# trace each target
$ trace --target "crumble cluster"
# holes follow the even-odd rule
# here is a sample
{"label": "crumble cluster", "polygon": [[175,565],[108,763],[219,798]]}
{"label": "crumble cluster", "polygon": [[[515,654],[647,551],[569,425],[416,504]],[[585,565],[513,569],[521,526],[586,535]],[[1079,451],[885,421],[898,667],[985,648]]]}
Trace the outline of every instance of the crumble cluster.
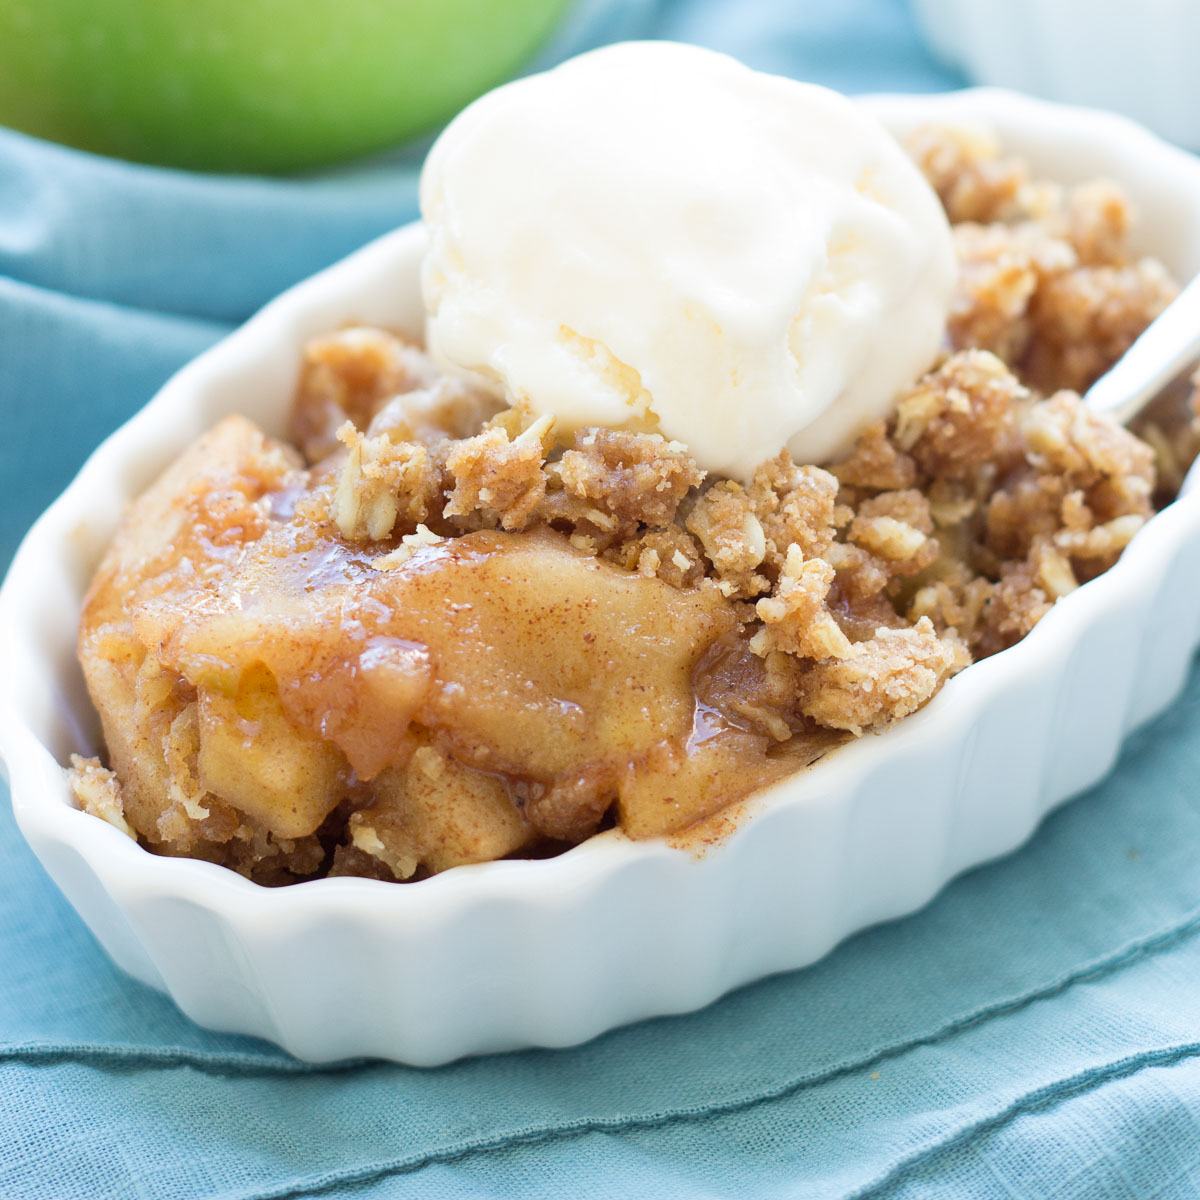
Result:
{"label": "crumble cluster", "polygon": [[960,271],[958,288],[948,323],[948,337],[953,347],[990,349],[1013,368],[1027,385],[1046,394],[1062,388],[1083,391],[1112,364],[1174,297],[1178,289],[1160,261],[1132,255],[1127,242],[1134,218],[1124,193],[1109,181],[1097,180],[1071,187],[1033,180],[1022,160],[1003,156],[994,138],[983,132],[930,126],[909,137],[908,150],[940,197],[952,224]]}

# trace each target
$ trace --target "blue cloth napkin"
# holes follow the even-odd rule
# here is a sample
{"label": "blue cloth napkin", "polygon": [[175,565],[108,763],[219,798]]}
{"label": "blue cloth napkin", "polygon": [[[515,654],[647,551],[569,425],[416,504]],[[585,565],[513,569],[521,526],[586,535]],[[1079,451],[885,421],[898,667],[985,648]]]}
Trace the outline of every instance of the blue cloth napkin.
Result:
{"label": "blue cloth napkin", "polygon": [[[571,1051],[515,1053],[424,1071],[377,1063],[311,1068],[258,1041],[206,1033],[111,965],[36,864],[0,803],[0,1198],[26,1200],[120,1197],[752,1197],[1192,1198],[1200,1194],[1200,708],[1199,677],[1169,714],[1134,738],[1110,781],[1052,818],[1023,852],[961,879],[918,916],[859,935],[814,968],[751,986],[695,1015],[648,1022]],[[108,162],[0,131],[0,562],[99,439],[143,403],[169,373],[283,287],[412,215],[418,148],[338,173],[282,180],[206,178]],[[944,88],[961,82],[927,57],[900,0],[627,0],[580,5],[543,60],[611,37],[657,35],[717,45],[761,67],[854,90]]]}

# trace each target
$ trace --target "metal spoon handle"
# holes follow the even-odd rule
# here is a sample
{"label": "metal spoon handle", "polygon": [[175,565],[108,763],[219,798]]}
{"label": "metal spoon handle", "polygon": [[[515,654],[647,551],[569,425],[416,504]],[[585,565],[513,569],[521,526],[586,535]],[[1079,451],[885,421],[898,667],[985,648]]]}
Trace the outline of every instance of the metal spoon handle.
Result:
{"label": "metal spoon handle", "polygon": [[1122,424],[1128,423],[1170,382],[1200,356],[1200,276],[1197,276],[1139,337],[1116,364],[1085,393],[1084,402],[1093,411],[1109,415]]}

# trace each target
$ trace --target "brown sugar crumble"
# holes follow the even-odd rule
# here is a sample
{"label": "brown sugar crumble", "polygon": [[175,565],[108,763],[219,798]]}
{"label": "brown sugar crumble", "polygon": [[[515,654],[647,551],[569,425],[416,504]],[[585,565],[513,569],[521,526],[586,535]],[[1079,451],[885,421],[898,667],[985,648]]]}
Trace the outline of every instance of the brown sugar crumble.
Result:
{"label": "brown sugar crumble", "polygon": [[1200,444],[1200,418],[1163,409],[1143,426],[1144,439],[1087,412],[1077,394],[1113,363],[1176,292],[1161,264],[1129,253],[1132,214],[1120,190],[1102,181],[1067,189],[1035,181],[987,137],[939,128],[917,131],[909,145],[951,217],[962,270],[940,361],[898,398],[893,415],[866,428],[845,460],[823,466],[795,462],[785,450],[742,481],[706,476],[683,445],[650,433],[588,427],[561,438],[552,423],[439,374],[422,349],[384,330],[356,326],[308,343],[286,444],[229,417],[185,453],[133,507],[92,583],[80,629],[80,658],[105,730],[108,764],[75,758],[70,773],[79,804],[161,853],[207,858],[270,886],[326,874],[412,881],[464,863],[554,853],[614,823],[632,837],[679,833],[854,737],[882,729],[922,707],[955,672],[1022,639],[1060,598],[1107,569],[1178,483]]}

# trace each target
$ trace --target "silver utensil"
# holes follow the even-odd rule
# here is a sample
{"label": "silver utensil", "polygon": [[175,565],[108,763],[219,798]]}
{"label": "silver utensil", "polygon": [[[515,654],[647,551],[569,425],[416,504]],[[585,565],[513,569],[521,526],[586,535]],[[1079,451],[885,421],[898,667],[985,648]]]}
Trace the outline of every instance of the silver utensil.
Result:
{"label": "silver utensil", "polygon": [[1200,356],[1200,276],[1197,276],[1148,327],[1111,369],[1097,380],[1084,395],[1084,402],[1092,411],[1110,415],[1121,424],[1127,424],[1176,377]]}

